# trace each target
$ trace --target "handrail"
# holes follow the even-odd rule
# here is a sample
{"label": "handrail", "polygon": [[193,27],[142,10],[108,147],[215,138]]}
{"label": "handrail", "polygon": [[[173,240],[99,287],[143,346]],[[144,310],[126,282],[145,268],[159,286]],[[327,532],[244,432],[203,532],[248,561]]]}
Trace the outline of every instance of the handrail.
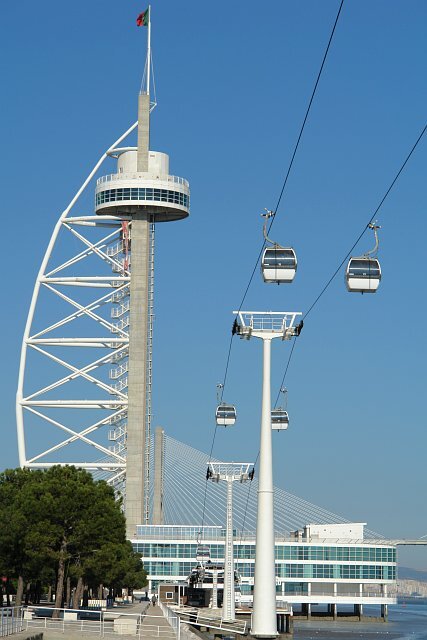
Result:
{"label": "handrail", "polygon": [[21,632],[23,629],[23,619],[22,621],[23,607],[21,606],[16,606],[14,607],[0,607],[0,637],[5,637],[17,633]]}
{"label": "handrail", "polygon": [[97,186],[107,182],[116,181],[121,181],[131,179],[131,180],[138,179],[143,179],[162,182],[170,182],[182,185],[189,188],[189,182],[185,179],[181,177],[172,175],[162,176],[148,174],[144,174],[133,172],[129,173],[111,174],[99,177],[96,182]]}

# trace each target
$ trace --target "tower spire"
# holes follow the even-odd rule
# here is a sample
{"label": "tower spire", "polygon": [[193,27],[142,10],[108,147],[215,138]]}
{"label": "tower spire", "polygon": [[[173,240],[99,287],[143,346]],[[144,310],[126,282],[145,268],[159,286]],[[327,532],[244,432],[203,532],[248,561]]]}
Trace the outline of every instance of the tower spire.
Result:
{"label": "tower spire", "polygon": [[150,96],[150,81],[151,59],[151,5],[149,5],[147,10],[148,12],[148,23],[147,28],[148,26],[147,41],[147,50],[146,67],[147,71],[146,78],[146,89],[145,93]]}

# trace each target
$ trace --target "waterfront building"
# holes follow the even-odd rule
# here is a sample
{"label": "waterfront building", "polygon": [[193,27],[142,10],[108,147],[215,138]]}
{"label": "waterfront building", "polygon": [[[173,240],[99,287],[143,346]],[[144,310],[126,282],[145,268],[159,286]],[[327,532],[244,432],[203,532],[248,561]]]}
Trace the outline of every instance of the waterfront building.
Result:
{"label": "waterfront building", "polygon": [[[385,616],[387,605],[397,602],[395,596],[389,593],[389,588],[394,587],[396,579],[396,547],[386,541],[363,539],[364,523],[347,523],[349,524],[309,525],[289,535],[276,534],[275,546],[276,568],[276,593],[278,599],[305,606],[308,614],[311,604],[342,605],[355,605],[360,608],[365,604],[380,605]],[[137,526],[137,535],[132,541],[135,550],[141,553],[148,574],[150,591],[156,591],[162,582],[181,582],[186,580],[195,564],[197,541],[200,531],[198,526],[156,525]],[[254,583],[255,533],[235,531],[234,551],[235,567],[241,578],[240,590],[242,602],[251,603]],[[210,526],[203,529],[203,544],[209,546],[212,562],[224,562],[225,530],[222,526]]]}
{"label": "waterfront building", "polygon": [[[285,491],[275,486],[275,519],[276,597],[304,610],[309,616],[311,605],[329,605],[332,613],[340,606],[352,605],[361,616],[364,604],[379,605],[383,616],[387,616],[387,606],[396,602],[395,594],[397,557],[395,544],[368,529],[364,523],[352,523],[333,513]],[[154,477],[161,485],[161,495],[153,491],[150,499],[160,505],[159,518],[162,524],[138,526],[132,541],[134,549],[142,554],[143,562],[148,574],[150,592],[156,591],[162,582],[185,582],[196,564],[197,551],[200,544],[208,548],[212,563],[224,562],[225,542],[224,507],[226,503],[226,487],[221,484],[203,483],[208,455],[174,439],[157,430],[158,444],[162,453],[154,467]],[[236,483],[233,500],[234,551],[235,567],[240,576],[241,602],[251,603],[254,583],[257,478],[249,485]]]}

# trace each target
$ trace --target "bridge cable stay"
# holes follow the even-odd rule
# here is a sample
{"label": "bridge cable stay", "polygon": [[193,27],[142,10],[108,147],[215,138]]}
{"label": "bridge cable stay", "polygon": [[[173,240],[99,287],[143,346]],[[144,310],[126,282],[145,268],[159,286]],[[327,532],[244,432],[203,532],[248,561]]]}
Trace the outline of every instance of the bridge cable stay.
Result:
{"label": "bridge cable stay", "polygon": [[[202,473],[206,471],[206,452],[200,451],[165,434],[165,463],[164,467],[165,499],[165,520],[171,524],[193,526],[199,516],[204,497],[204,486],[199,481]],[[308,522],[316,521],[320,524],[331,522],[347,523],[349,520],[330,511],[292,494],[276,486],[275,493],[275,523],[277,531],[289,531],[301,528]],[[258,481],[256,475],[253,481],[254,487],[252,498],[248,503],[248,493],[245,486],[237,483],[234,490],[233,509],[235,517],[235,527],[239,532],[242,527],[247,531],[254,531],[256,522],[256,496]],[[206,506],[205,527],[222,527],[226,485],[209,483],[208,495],[209,499]],[[370,531],[369,536],[379,538],[379,534]],[[191,492],[191,501],[187,498]],[[212,462],[219,462],[214,457]]]}

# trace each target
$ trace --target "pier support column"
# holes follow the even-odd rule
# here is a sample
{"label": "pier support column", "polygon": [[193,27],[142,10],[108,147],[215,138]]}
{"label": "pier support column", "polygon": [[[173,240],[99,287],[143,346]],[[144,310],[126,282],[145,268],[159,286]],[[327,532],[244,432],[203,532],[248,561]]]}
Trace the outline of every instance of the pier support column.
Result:
{"label": "pier support column", "polygon": [[285,616],[286,620],[286,625],[285,630],[287,634],[293,634],[293,616],[289,615],[287,615]]}
{"label": "pier support column", "polygon": [[382,618],[384,622],[388,621],[388,605],[386,604],[382,604],[381,607],[381,618]]}
{"label": "pier support column", "polygon": [[303,603],[302,606],[302,611],[303,615],[307,617],[307,619],[310,619],[311,617],[311,604],[309,603]]}
{"label": "pier support column", "polygon": [[355,604],[354,607],[354,615],[359,617],[359,620],[361,620],[363,616],[363,605],[361,604]]}
{"label": "pier support column", "polygon": [[331,615],[332,615],[334,620],[336,620],[338,616],[337,615],[337,604],[335,603],[333,603],[330,605],[331,609]]}

